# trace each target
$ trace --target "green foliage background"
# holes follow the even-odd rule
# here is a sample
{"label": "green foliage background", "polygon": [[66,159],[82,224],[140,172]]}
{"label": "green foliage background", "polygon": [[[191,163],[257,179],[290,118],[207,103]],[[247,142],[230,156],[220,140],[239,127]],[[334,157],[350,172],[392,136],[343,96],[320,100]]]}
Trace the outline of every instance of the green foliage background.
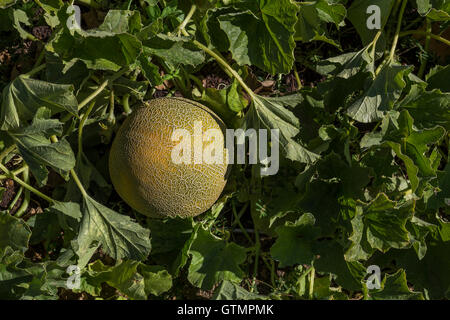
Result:
{"label": "green foliage background", "polygon": [[[35,50],[24,61],[16,52],[14,73],[10,63],[0,59],[1,112],[0,119],[1,197],[8,193],[7,181],[14,183],[15,198],[0,213],[0,299],[193,299],[197,298],[232,299],[448,299],[450,295],[450,167],[448,163],[450,116],[450,80],[449,57],[433,51],[433,43],[450,44],[444,35],[450,20],[450,0],[319,0],[306,2],[287,0],[210,0],[74,1],[83,10],[82,28],[67,23],[71,18],[71,2],[59,0],[20,1],[0,0],[0,58],[25,44]],[[221,116],[230,128],[279,129],[282,156],[279,174],[261,178],[258,165],[235,165],[224,193],[212,208],[195,219],[154,220],[144,217],[127,206],[112,189],[107,169],[108,151],[115,133],[132,108],[162,92],[168,96],[178,94],[205,104]],[[366,8],[373,3],[381,8],[381,30],[368,30]],[[383,275],[379,289],[368,289],[366,268],[371,265],[380,266]],[[218,73],[228,80],[224,88],[205,86],[203,80],[211,73]],[[49,37],[37,37],[35,26],[46,26]],[[67,283],[79,279],[78,288],[68,290]],[[68,266],[78,266],[76,274],[68,274]],[[296,83],[290,90],[286,80]]]}

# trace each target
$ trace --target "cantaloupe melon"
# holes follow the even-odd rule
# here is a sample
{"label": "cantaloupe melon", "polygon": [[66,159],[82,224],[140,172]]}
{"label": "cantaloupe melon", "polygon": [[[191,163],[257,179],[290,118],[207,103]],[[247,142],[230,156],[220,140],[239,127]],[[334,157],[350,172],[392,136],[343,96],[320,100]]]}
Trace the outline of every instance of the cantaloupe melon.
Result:
{"label": "cantaloupe melon", "polygon": [[[137,211],[145,215],[156,218],[173,217],[190,217],[198,215],[209,209],[219,197],[226,183],[227,168],[226,155],[222,163],[209,164],[205,163],[197,164],[193,161],[189,164],[183,163],[175,164],[171,155],[173,149],[178,142],[172,140],[172,134],[175,129],[186,129],[194,137],[194,121],[201,121],[203,133],[209,129],[218,129],[223,136],[225,130],[225,126],[218,116],[206,107],[196,102],[181,98],[160,98],[151,100],[135,110],[124,122],[120,128],[113,142],[109,158],[109,169],[112,182],[115,189],[124,201]],[[225,145],[220,152],[225,152]]]}

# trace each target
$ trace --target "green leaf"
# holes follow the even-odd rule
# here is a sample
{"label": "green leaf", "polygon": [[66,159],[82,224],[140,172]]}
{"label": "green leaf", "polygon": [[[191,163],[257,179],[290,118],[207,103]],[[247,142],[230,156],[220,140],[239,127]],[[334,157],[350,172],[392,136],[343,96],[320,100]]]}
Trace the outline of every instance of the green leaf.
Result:
{"label": "green leaf", "polygon": [[32,40],[36,40],[36,38],[31,34],[24,29],[21,25],[21,23],[25,24],[27,26],[31,26],[31,24],[27,15],[25,11],[18,9],[14,10],[13,11],[13,15],[14,23],[13,25],[15,29],[19,32],[20,36],[24,39]]}
{"label": "green leaf", "polygon": [[54,28],[59,25],[60,21],[57,15],[58,12],[64,4],[62,0],[40,0],[37,4],[45,11],[44,16],[45,19],[47,23],[50,27]]}
{"label": "green leaf", "polygon": [[196,66],[204,62],[205,58],[204,52],[200,50],[186,38],[182,37],[169,36],[162,34],[158,34],[158,35],[147,40],[143,41],[144,49],[144,53],[148,55],[155,55],[170,65],[175,68],[181,65],[185,65]]}
{"label": "green leaf", "polygon": [[145,259],[148,255],[151,248],[149,236],[149,230],[142,227],[127,216],[118,213],[104,206],[88,196],[86,194],[83,199],[82,211],[83,215],[77,239],[73,241],[72,245],[79,258],[78,265],[83,266],[87,263],[97,247],[101,246],[104,251],[115,260],[125,258],[140,260]]}
{"label": "green leaf", "polygon": [[436,170],[433,166],[432,156],[428,157],[425,155],[429,149],[428,145],[437,143],[445,134],[445,129],[437,126],[431,129],[417,130],[413,128],[413,119],[406,110],[399,112],[390,112],[383,120],[381,127],[381,132],[367,134],[361,141],[361,147],[368,147],[381,144],[384,146],[390,147],[405,164],[408,176],[410,180],[412,191],[415,192],[419,185],[419,178],[429,179],[436,176]]}
{"label": "green leaf", "polygon": [[382,119],[386,111],[391,110],[398,99],[399,99],[403,89],[407,85],[403,78],[407,73],[411,71],[411,67],[389,64],[382,68],[380,72],[371,82],[369,86],[365,91],[362,96],[357,99],[353,104],[348,107],[347,114],[354,119],[360,122],[367,123],[374,122]]}
{"label": "green leaf", "polygon": [[435,89],[439,89],[443,92],[450,92],[450,85],[448,80],[450,76],[450,65],[445,65],[447,66],[436,66],[435,68],[431,69],[429,73],[426,77],[426,80],[428,84],[427,89],[430,90]]}
{"label": "green leaf", "polygon": [[150,61],[149,57],[148,57],[143,54],[141,54],[138,59],[138,64],[140,67],[145,78],[149,81],[152,86],[156,86],[161,84],[163,81],[159,71],[159,68]]}
{"label": "green leaf", "polygon": [[144,287],[146,295],[152,294],[153,295],[158,296],[167,291],[172,287],[172,276],[163,267],[154,265],[150,266],[142,264],[141,263],[138,269],[140,274],[144,277]]}
{"label": "green leaf", "polygon": [[338,181],[340,182],[340,193],[348,197],[358,198],[362,198],[362,194],[361,190],[363,190],[365,186],[369,184],[370,180],[370,171],[368,168],[364,168],[355,163],[350,166],[335,153],[332,152],[317,163],[317,171],[321,179],[326,180],[328,179]]}
{"label": "green leaf", "polygon": [[214,236],[208,231],[200,227],[188,254],[192,255],[192,260],[189,267],[188,280],[193,285],[206,290],[212,289],[215,284],[223,280],[228,280],[234,282],[240,282],[244,274],[239,265],[245,261],[246,257],[246,252],[244,248],[239,246],[234,243],[229,243]]}
{"label": "green leaf", "polygon": [[369,46],[368,46],[357,52],[351,52],[347,53],[320,61],[316,66],[316,71],[323,75],[332,75],[339,78],[348,79],[362,72],[369,72],[374,73],[374,67],[373,60],[369,52]]}
{"label": "green leaf", "polygon": [[17,218],[12,216],[8,213],[3,211],[4,212],[0,212],[0,256],[5,253],[6,248],[8,247],[14,250],[21,251],[23,254],[28,248],[28,243],[31,236],[31,232],[29,228],[23,220]]}
{"label": "green leaf", "polygon": [[87,290],[97,296],[95,288],[100,286],[100,284],[104,282],[112,287],[117,289],[122,293],[126,295],[131,299],[142,300],[146,299],[144,280],[143,276],[137,272],[137,270],[140,264],[138,261],[128,260],[122,261],[113,267],[105,266],[100,260],[99,260],[88,266],[90,271],[84,280],[87,283],[82,286]]}
{"label": "green leaf", "polygon": [[16,0],[0,0],[0,9],[5,9],[15,4],[16,2]]}
{"label": "green leaf", "polygon": [[103,22],[99,28],[99,30],[105,31],[113,33],[127,33],[133,34],[140,31],[142,26],[141,21],[141,17],[139,11],[123,10],[109,10]]}
{"label": "green leaf", "polygon": [[31,120],[35,115],[38,109],[42,107],[48,108],[54,114],[63,111],[67,111],[73,115],[77,115],[78,103],[73,93],[73,85],[65,85],[55,84],[39,80],[31,79],[24,75],[20,75],[4,88],[2,98],[2,106],[0,116],[1,130],[8,130],[17,128],[24,125],[26,121]]}
{"label": "green leaf", "polygon": [[[66,25],[57,32],[55,34],[50,42],[46,45],[46,49],[51,52],[55,52],[64,62],[68,67],[79,61],[84,62],[89,69],[118,71],[120,68],[134,66],[138,57],[142,51],[142,44],[137,37],[129,33],[135,29],[139,29],[140,19],[137,14],[130,12],[115,11],[110,14],[102,25],[97,29],[91,29],[87,31],[77,28],[73,28],[69,29]],[[66,21],[68,16],[60,16],[60,19]],[[64,6],[59,12],[64,12]]]}
{"label": "green leaf", "polygon": [[13,139],[18,148],[19,152],[30,168],[33,175],[36,179],[39,185],[43,185],[47,182],[48,173],[47,166],[59,173],[68,180],[69,171],[75,167],[75,157],[71,147],[67,140],[62,139],[57,142],[50,142],[50,136],[55,134],[60,135],[62,132],[62,123],[55,119],[43,119],[36,117],[30,126],[8,131],[10,135]]}
{"label": "green leaf", "polygon": [[254,65],[271,74],[282,73],[287,73],[291,71],[294,60],[294,27],[297,21],[297,6],[290,0],[259,0],[255,3],[253,3],[255,11],[248,10],[220,15],[218,18],[221,28],[227,35],[233,57],[239,65]]}
{"label": "green leaf", "polygon": [[221,284],[215,291],[212,299],[217,300],[264,300],[269,298],[258,294],[252,293],[246,290],[237,284],[230,281],[224,280]]}
{"label": "green leaf", "polygon": [[24,258],[23,253],[19,251],[14,251],[9,247],[3,256],[0,251],[0,295],[3,299],[44,300],[56,300],[58,291],[57,288],[64,286],[64,281],[61,276],[65,273],[62,268],[54,262],[34,263]]}
{"label": "green leaf", "polygon": [[412,210],[413,206],[412,202],[399,206],[396,203],[389,200],[386,195],[381,193],[373,201],[367,204],[358,204],[356,208],[356,214],[352,221],[353,232],[349,239],[353,242],[345,255],[347,261],[366,260],[372,255],[372,249],[376,249],[382,252],[386,252],[391,248],[405,248],[410,244],[410,240],[406,225],[408,219],[412,214]]}
{"label": "green leaf", "polygon": [[425,256],[427,249],[427,243],[426,239],[428,234],[437,232],[437,226],[433,224],[429,223],[414,216],[407,224],[408,232],[409,230],[412,245],[417,254],[420,261]]}
{"label": "green leaf", "polygon": [[407,110],[414,120],[415,126],[419,129],[432,128],[438,125],[444,127],[448,130],[450,130],[450,93],[442,93],[438,90],[429,91],[425,91],[417,86],[413,86],[410,92],[402,101],[399,106],[400,111],[401,109]]}
{"label": "green leaf", "polygon": [[395,274],[391,275],[385,275],[385,276],[381,284],[381,288],[373,292],[369,290],[369,299],[374,300],[424,300],[424,295],[420,292],[415,292],[410,290],[407,283],[405,270],[399,269]]}
{"label": "green leaf", "polygon": [[314,264],[317,272],[331,273],[337,284],[348,290],[361,290],[362,286],[361,282],[366,274],[366,269],[360,262],[356,261],[351,262],[344,259],[344,252],[342,246],[334,240],[322,240],[316,242],[314,245],[314,250],[318,257]]}
{"label": "green leaf", "polygon": [[364,47],[371,42],[378,31],[377,29],[371,30],[367,28],[367,20],[370,15],[366,13],[367,9],[370,5],[377,5],[380,9],[380,26],[382,30],[387,22],[394,4],[394,1],[388,0],[360,0],[352,3],[352,4],[348,10],[348,18],[354,26],[362,40]]}
{"label": "green leaf", "polygon": [[90,76],[90,72],[82,61],[78,61],[72,65],[66,68],[62,60],[54,53],[48,51],[45,53],[46,69],[45,69],[47,81],[57,84],[73,85],[75,93],[78,93]]}
{"label": "green leaf", "polygon": [[447,206],[450,198],[450,165],[448,162],[443,170],[437,172],[438,176],[438,182],[439,192],[434,192],[432,196],[428,201],[428,207],[433,209],[444,208]]}
{"label": "green leaf", "polygon": [[156,219],[148,219],[148,225],[151,231],[152,237],[151,241],[152,247],[151,257],[160,264],[168,266],[171,273],[178,274],[179,270],[185,265],[188,257],[188,250],[190,246],[190,240],[195,234],[194,227],[192,219],[182,219],[178,217],[164,220]]}
{"label": "green leaf", "polygon": [[450,2],[443,0],[416,0],[416,2],[419,14],[428,18],[432,20],[439,21],[446,21],[450,20]]}
{"label": "green leaf", "polygon": [[400,267],[405,269],[408,277],[408,281],[414,285],[414,289],[422,291],[426,288],[430,299],[441,299],[448,296],[448,294],[450,287],[450,274],[447,272],[450,267],[450,257],[448,253],[450,249],[450,242],[433,242],[428,242],[428,247],[426,255],[422,260],[418,260],[415,251],[411,249],[404,252],[396,251],[395,254],[395,259]]}
{"label": "green leaf", "polygon": [[346,16],[346,8],[341,4],[331,4],[327,1],[323,0],[306,3],[299,3],[299,11],[298,20],[295,26],[295,40],[306,42],[314,40],[319,41],[323,41],[340,48],[340,45],[328,36],[327,27],[326,23],[333,23],[338,27],[344,24],[344,19]]}
{"label": "green leaf", "polygon": [[213,110],[227,125],[227,127],[234,127],[236,120],[236,113],[240,112],[246,107],[248,102],[243,98],[241,89],[237,86],[237,82],[235,80],[232,85],[227,88],[218,90],[214,88],[204,88],[202,92],[200,92],[195,88],[192,93],[193,98]]}
{"label": "green leaf", "polygon": [[127,260],[121,261],[114,266],[110,266],[104,265],[99,259],[93,263],[89,264],[86,271],[82,276],[80,289],[94,296],[99,296],[101,293],[101,284],[106,283],[110,286],[117,289],[123,294],[134,300],[146,300],[149,294],[159,295],[169,290],[172,285],[172,278],[164,268],[155,265],[149,266],[137,261],[131,260]]}
{"label": "green leaf", "polygon": [[294,223],[288,222],[283,226],[278,227],[276,230],[278,237],[270,251],[272,257],[280,262],[280,267],[291,266],[297,264],[311,264],[314,257],[312,249],[313,244],[319,233],[319,229],[314,227],[315,221],[314,216],[309,213],[305,213]]}
{"label": "green leaf", "polygon": [[296,94],[288,96],[272,98],[259,96],[255,96],[246,117],[245,127],[248,128],[271,130],[269,129],[279,129],[279,143],[286,157],[291,160],[306,163],[314,163],[320,156],[308,150],[294,139],[299,132],[300,123],[296,117],[287,107],[293,107],[301,103],[303,99],[301,95]]}

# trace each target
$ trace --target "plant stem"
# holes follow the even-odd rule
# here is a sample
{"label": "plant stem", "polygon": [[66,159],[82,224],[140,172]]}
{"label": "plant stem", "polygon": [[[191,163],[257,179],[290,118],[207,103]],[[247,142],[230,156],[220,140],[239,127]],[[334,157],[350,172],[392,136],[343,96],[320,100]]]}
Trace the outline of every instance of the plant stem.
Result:
{"label": "plant stem", "polygon": [[244,227],[243,226],[236,211],[236,209],[234,201],[232,201],[232,209],[235,220],[235,221],[238,225],[244,235],[251,244],[254,245],[254,244],[251,238],[248,234]]}
{"label": "plant stem", "polygon": [[[24,171],[28,169],[28,166],[25,164],[24,166],[16,170],[10,172],[14,175],[17,175]],[[0,175],[0,180],[2,180],[10,177],[7,175]]]}
{"label": "plant stem", "polygon": [[27,183],[22,180],[16,176],[8,169],[2,164],[0,162],[0,169],[7,175],[16,182],[28,190],[50,203],[55,203],[55,200],[47,196]]}
{"label": "plant stem", "polygon": [[[238,214],[238,218],[240,219],[243,215],[247,209],[248,207],[248,202],[246,202],[241,210]],[[236,223],[237,225],[237,223],[236,219],[231,225],[232,228]]]}
{"label": "plant stem", "polygon": [[184,30],[185,30],[186,25],[187,25],[194,14],[197,8],[196,5],[192,5],[189,12],[188,13],[182,23],[178,26],[177,31],[177,35],[180,36],[183,31]]}
{"label": "plant stem", "polygon": [[132,111],[129,105],[129,102],[130,94],[125,94],[122,98],[122,104],[125,114],[129,115]]}
{"label": "plant stem", "polygon": [[[82,184],[73,168],[72,170],[71,168],[70,173],[71,175],[74,180],[80,191],[84,197],[87,197],[88,195]],[[52,135],[50,138],[52,142],[56,143],[57,141],[58,143],[58,137],[57,139],[56,135]]]}
{"label": "plant stem", "polygon": [[250,196],[250,207],[251,215],[254,227],[255,235],[255,261],[254,267],[253,278],[254,284],[258,275],[258,266],[259,262],[260,250],[261,246],[259,233],[257,225],[255,219],[257,212],[256,208],[258,196],[260,193],[261,181],[258,179],[257,172],[259,170],[259,166],[252,166],[251,180],[253,188],[252,189],[252,193]]}
{"label": "plant stem", "polygon": [[403,37],[409,35],[423,35],[428,36],[436,40],[446,44],[446,45],[450,46],[450,41],[438,35],[437,35],[420,30],[412,30],[408,31],[400,32],[399,37]]}
{"label": "plant stem", "polygon": [[198,78],[194,75],[189,74],[189,76],[188,74],[189,79],[193,80],[195,84],[198,88],[198,89],[203,91],[204,90],[203,83],[201,82],[199,78]]}
{"label": "plant stem", "polygon": [[44,48],[43,45],[40,53],[33,67],[33,69],[39,66],[41,63],[44,57],[45,51],[45,46]]}
{"label": "plant stem", "polygon": [[[30,192],[29,190],[25,190],[23,202],[22,203],[18,210],[16,211],[15,216],[19,218],[25,213],[28,207],[30,200]],[[24,182],[29,183],[29,170],[28,166],[24,166],[25,170],[23,172],[23,176]]]}
{"label": "plant stem", "polygon": [[[429,47],[431,38],[430,35],[432,31],[432,27],[430,19],[427,18],[426,20],[427,26],[427,32],[425,44],[425,49],[424,47],[426,54],[429,50]],[[427,64],[427,57],[422,54],[421,57],[421,64],[418,72],[418,76],[419,78],[423,78]]]}
{"label": "plant stem", "polygon": [[302,88],[302,83],[299,76],[295,62],[294,61],[293,68],[294,74],[297,84],[298,88],[296,89],[299,90]]}
{"label": "plant stem", "polygon": [[8,211],[10,212],[13,208],[22,194],[24,188],[25,187],[21,186],[20,187],[14,198],[11,202],[8,207]]}
{"label": "plant stem", "polygon": [[108,120],[107,120],[109,124],[114,124],[115,120],[114,112],[115,106],[115,97],[113,88],[111,86],[110,91],[110,102],[108,114]]}
{"label": "plant stem", "polygon": [[395,3],[393,8],[391,12],[391,14],[394,18],[396,16],[401,3],[402,3],[402,0],[395,0]]}
{"label": "plant stem", "polygon": [[46,66],[46,64],[44,63],[28,72],[24,74],[22,74],[22,76],[28,78],[38,73],[43,70]]}
{"label": "plant stem", "polygon": [[88,195],[81,182],[79,179],[79,178],[73,168],[72,170],[71,168],[70,173],[71,175],[74,180],[80,191],[84,197],[87,197]]}
{"label": "plant stem", "polygon": [[130,70],[126,67],[118,71],[115,75],[110,78],[105,80],[98,88],[82,101],[78,106],[78,110],[80,110],[86,105],[90,102],[99,94],[104,90],[107,85],[123,75],[124,74]]}
{"label": "plant stem", "polygon": [[77,0],[77,2],[87,6],[91,7],[95,9],[99,9],[100,7],[100,5],[94,0]]}
{"label": "plant stem", "polygon": [[315,269],[312,265],[311,267],[311,271],[309,275],[309,299],[313,299],[314,287],[315,273]]}
{"label": "plant stem", "polygon": [[375,59],[376,45],[378,40],[382,33],[382,29],[380,29],[375,36],[371,44],[372,46],[371,55],[373,59],[373,60],[375,64]]}
{"label": "plant stem", "polygon": [[81,160],[82,150],[82,134],[84,125],[95,104],[95,101],[92,101],[87,110],[83,115],[80,122],[78,130],[78,150],[77,157],[80,161]]}
{"label": "plant stem", "polygon": [[397,25],[396,30],[391,48],[389,57],[389,61],[393,61],[399,37],[400,31],[401,31],[401,27],[403,16],[408,0],[403,0],[398,17]]}
{"label": "plant stem", "polygon": [[270,259],[270,263],[271,265],[270,269],[271,277],[272,286],[275,288],[276,287],[275,274],[275,261],[272,259]]}
{"label": "plant stem", "polygon": [[3,151],[0,155],[0,162],[13,151],[15,150],[16,146],[14,143],[13,145],[12,145]]}
{"label": "plant stem", "polygon": [[[239,82],[242,87],[249,95],[252,99],[255,99],[256,97],[255,93],[246,85],[244,81],[238,73],[221,57],[216,53],[198,41],[193,39],[193,43],[199,48],[212,57],[222,66]],[[189,34],[183,29],[181,30],[185,36],[189,36]]]}

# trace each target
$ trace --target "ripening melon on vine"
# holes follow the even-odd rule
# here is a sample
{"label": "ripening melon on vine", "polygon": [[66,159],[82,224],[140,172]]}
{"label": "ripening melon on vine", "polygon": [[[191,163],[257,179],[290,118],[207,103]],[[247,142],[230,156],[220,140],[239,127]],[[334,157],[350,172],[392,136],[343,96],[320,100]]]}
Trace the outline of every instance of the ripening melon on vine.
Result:
{"label": "ripening melon on vine", "polygon": [[[123,200],[137,211],[150,217],[160,218],[177,216],[184,217],[192,217],[207,211],[216,201],[225,187],[228,167],[224,141],[225,125],[219,117],[206,107],[196,102],[182,98],[158,98],[145,103],[130,114],[120,128],[113,142],[109,158],[109,168],[111,179],[115,189]],[[211,142],[204,141],[204,134],[211,131],[216,132],[216,142],[215,146],[219,146],[219,150],[213,150],[213,154],[220,155],[220,161],[199,161],[197,149],[188,153],[179,145],[187,145],[195,149],[200,141],[202,150],[208,149]],[[178,151],[181,160],[174,157]],[[187,133],[182,137],[174,133]]]}

